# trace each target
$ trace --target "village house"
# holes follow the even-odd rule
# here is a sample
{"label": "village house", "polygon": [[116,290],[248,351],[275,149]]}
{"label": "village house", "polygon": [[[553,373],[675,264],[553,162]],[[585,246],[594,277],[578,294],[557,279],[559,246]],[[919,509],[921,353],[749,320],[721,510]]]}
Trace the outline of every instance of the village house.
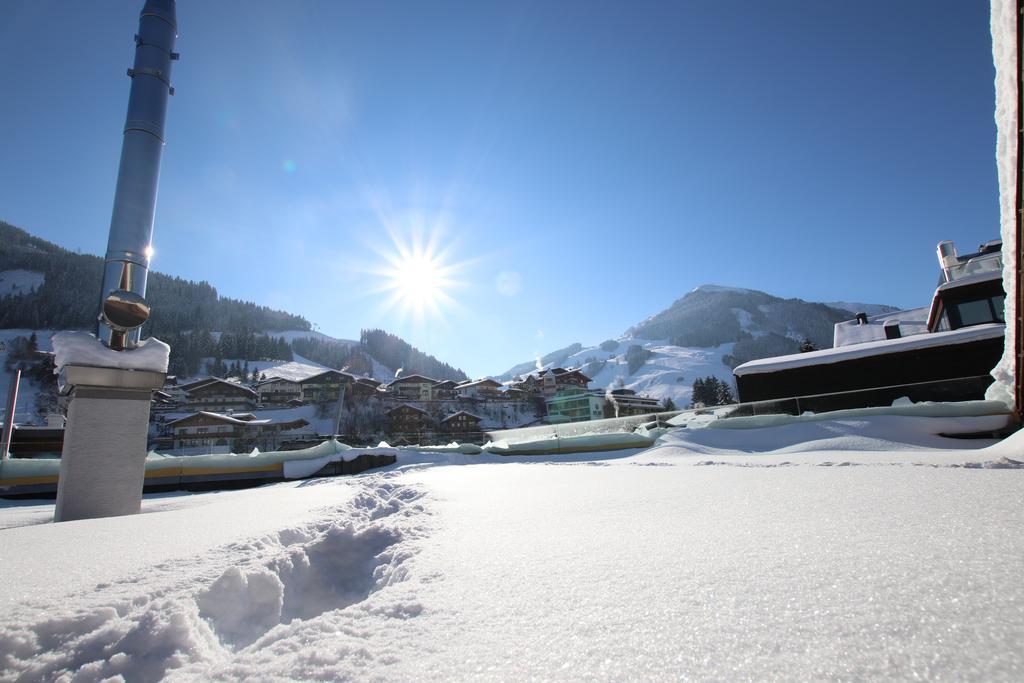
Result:
{"label": "village house", "polygon": [[433,387],[438,381],[418,374],[408,375],[408,376],[396,379],[387,385],[387,391],[403,400],[424,401],[430,401],[433,397]]}
{"label": "village house", "polygon": [[278,377],[273,377],[257,384],[256,389],[260,404],[265,405],[279,404],[283,405],[293,400],[302,400],[302,386],[299,382],[289,379]]}
{"label": "village house", "polygon": [[546,398],[547,421],[552,424],[600,419],[604,418],[604,409],[605,399],[602,393],[589,391],[576,387],[570,387]]}
{"label": "village house", "polygon": [[351,404],[364,402],[369,399],[378,398],[382,394],[377,390],[380,383],[375,380],[360,377],[347,386],[346,403]]}
{"label": "village house", "polygon": [[433,419],[428,412],[417,407],[407,404],[401,404],[387,411],[385,415],[387,435],[389,442],[395,445],[402,444],[416,444],[425,443],[434,425]]}
{"label": "village house", "polygon": [[276,450],[280,445],[282,438],[282,432],[307,426],[308,422],[302,418],[287,420],[258,419],[251,413],[224,414],[205,411],[201,411],[167,423],[167,428],[171,432],[174,449],[201,447],[223,447],[238,452],[259,448],[263,450]]}
{"label": "village house", "polygon": [[355,380],[354,376],[335,370],[327,370],[299,381],[302,391],[302,400],[313,403],[319,402],[338,401],[342,384],[350,384]]}
{"label": "village house", "polygon": [[490,378],[486,378],[479,380],[462,382],[456,386],[457,395],[461,398],[481,399],[496,398],[500,397],[499,389],[501,389],[502,384]]}
{"label": "village house", "polygon": [[440,421],[441,428],[445,434],[451,437],[475,437],[481,434],[481,423],[483,418],[466,411],[459,411],[447,416]]}
{"label": "village house", "polygon": [[453,380],[442,380],[433,385],[432,390],[433,398],[436,400],[447,400],[457,398],[457,389],[458,383]]}
{"label": "village house", "polygon": [[217,378],[206,378],[180,387],[185,394],[185,403],[191,408],[198,410],[250,410],[255,406],[257,399],[257,393],[253,390],[240,384]]}
{"label": "village house", "polygon": [[561,391],[572,388],[587,389],[591,380],[578,369],[573,368],[567,369],[557,367],[536,373],[532,373],[512,384],[512,388],[519,389],[531,395],[542,395],[546,397],[551,397]]}
{"label": "village house", "polygon": [[637,395],[634,390],[623,388],[612,390],[609,395],[605,393],[605,397],[611,405],[606,407],[606,417],[623,417],[661,412],[663,407],[658,400],[650,397]]}

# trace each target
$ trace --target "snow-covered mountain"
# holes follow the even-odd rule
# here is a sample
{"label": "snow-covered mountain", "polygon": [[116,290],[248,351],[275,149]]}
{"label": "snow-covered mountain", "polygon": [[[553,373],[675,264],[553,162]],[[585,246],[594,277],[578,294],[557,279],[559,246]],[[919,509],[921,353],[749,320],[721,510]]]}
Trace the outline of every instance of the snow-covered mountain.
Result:
{"label": "snow-covered mountain", "polygon": [[594,345],[573,344],[536,359],[516,365],[497,378],[505,381],[543,367],[581,367],[597,387],[628,388],[659,399],[673,398],[677,405],[689,404],[694,379],[711,375],[732,384],[732,368],[747,360],[798,352],[802,343],[808,340],[818,348],[831,348],[834,323],[853,318],[856,312],[864,311],[872,315],[897,310],[891,306],[848,302],[818,303],[795,299],[783,299],[760,291],[703,284],[676,301],[668,308],[633,326],[622,335]]}

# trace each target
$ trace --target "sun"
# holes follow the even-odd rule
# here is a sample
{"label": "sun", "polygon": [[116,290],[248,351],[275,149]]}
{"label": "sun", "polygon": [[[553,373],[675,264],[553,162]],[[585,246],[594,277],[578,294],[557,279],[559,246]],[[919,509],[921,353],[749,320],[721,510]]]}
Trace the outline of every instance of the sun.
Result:
{"label": "sun", "polygon": [[396,263],[390,275],[392,281],[390,287],[401,300],[410,304],[415,308],[434,307],[447,296],[446,290],[445,266],[429,253],[411,253],[403,255]]}
{"label": "sun", "polygon": [[389,248],[380,252],[385,264],[373,272],[381,279],[379,289],[387,295],[386,308],[398,310],[403,317],[411,316],[419,320],[440,317],[446,308],[455,307],[452,291],[460,285],[455,275],[460,266],[449,261],[447,249],[442,249],[439,245],[440,238],[435,232],[425,239],[417,233],[405,240],[393,234]]}

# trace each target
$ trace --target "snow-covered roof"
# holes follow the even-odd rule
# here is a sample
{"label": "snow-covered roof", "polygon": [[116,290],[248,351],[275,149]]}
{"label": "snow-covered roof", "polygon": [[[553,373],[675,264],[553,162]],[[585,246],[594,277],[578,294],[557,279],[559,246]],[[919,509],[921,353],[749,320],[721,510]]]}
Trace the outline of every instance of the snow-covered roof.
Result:
{"label": "snow-covered roof", "polygon": [[196,386],[188,385],[182,387],[187,394],[210,386],[213,384],[222,384],[233,389],[242,391],[254,395],[257,393],[245,385],[219,378],[213,377],[203,381],[194,383]]}
{"label": "snow-covered roof", "polygon": [[485,378],[483,379],[465,382],[457,385],[457,389],[465,389],[473,387],[488,387],[497,388],[502,386],[500,382],[490,378]]}
{"label": "snow-covered roof", "polygon": [[860,324],[856,319],[837,323],[834,327],[834,346],[839,347],[886,339],[884,326],[886,322],[895,321],[899,323],[901,335],[905,337],[919,334],[928,333],[927,323],[930,309],[928,306],[902,311],[883,313],[868,317],[868,324]]}
{"label": "snow-covered roof", "polygon": [[469,412],[464,410],[460,410],[441,419],[440,422],[444,423],[458,416],[463,415],[473,418],[482,422],[484,418],[478,415]]}
{"label": "snow-covered roof", "polygon": [[439,381],[419,374],[411,374],[400,378],[396,378],[388,384],[390,385],[409,383],[426,383],[435,384]]}
{"label": "snow-covered roof", "polygon": [[331,369],[320,365],[315,365],[293,361],[289,361],[276,366],[265,368],[259,372],[268,379],[279,378],[288,380],[298,382],[323,373]]}
{"label": "snow-covered roof", "polygon": [[936,291],[940,292],[961,287],[967,285],[979,283],[997,279],[1002,279],[1002,272],[999,270],[989,270],[966,275],[958,278],[950,282],[946,282],[939,285]]}
{"label": "snow-covered roof", "polygon": [[171,421],[167,422],[167,426],[170,426],[193,419],[198,416],[204,416],[224,423],[238,425],[266,425],[279,424],[284,425],[302,423],[309,424],[303,417],[293,417],[289,419],[275,420],[271,418],[264,418],[258,419],[251,413],[240,413],[236,415],[230,415],[206,411],[199,411]]}
{"label": "snow-covered roof", "polygon": [[771,372],[787,369],[832,363],[884,354],[888,354],[947,345],[958,344],[1004,336],[1006,326],[1001,323],[989,323],[956,330],[916,335],[890,340],[882,340],[823,350],[755,360],[743,364],[734,369],[734,375],[739,376]]}

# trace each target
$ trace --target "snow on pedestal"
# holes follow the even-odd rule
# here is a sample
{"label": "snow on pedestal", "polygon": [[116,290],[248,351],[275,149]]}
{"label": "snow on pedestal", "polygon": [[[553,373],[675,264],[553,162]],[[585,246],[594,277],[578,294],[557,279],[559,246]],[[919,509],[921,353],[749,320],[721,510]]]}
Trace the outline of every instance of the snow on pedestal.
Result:
{"label": "snow on pedestal", "polygon": [[1003,286],[1006,293],[1004,317],[1006,321],[1004,355],[992,373],[995,379],[985,398],[1004,401],[1008,406],[1014,406],[1015,367],[1016,269],[1017,259],[1015,203],[1017,163],[1017,80],[1016,3],[1009,0],[991,0],[991,28],[993,43],[993,59],[996,70],[995,87],[996,97],[995,118],[997,125],[996,157],[999,183],[999,197],[1003,263]]}
{"label": "snow on pedestal", "polygon": [[160,372],[167,372],[170,346],[155,338],[145,340],[135,349],[124,351],[115,351],[105,346],[92,334],[72,331],[55,333],[52,338],[57,373],[66,365],[74,365]]}

